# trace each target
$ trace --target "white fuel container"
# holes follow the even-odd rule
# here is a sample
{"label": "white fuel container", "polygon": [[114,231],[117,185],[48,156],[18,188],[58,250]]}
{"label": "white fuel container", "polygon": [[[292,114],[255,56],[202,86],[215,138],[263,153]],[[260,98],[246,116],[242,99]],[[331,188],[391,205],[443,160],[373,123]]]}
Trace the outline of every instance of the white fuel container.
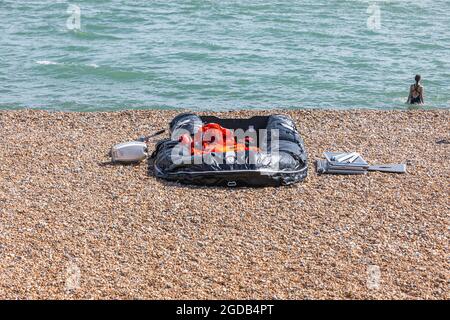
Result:
{"label": "white fuel container", "polygon": [[128,142],[122,143],[116,145],[111,148],[111,153],[112,161],[115,162],[130,163],[139,162],[145,159],[148,155],[148,151],[147,144],[144,142],[137,141]]}

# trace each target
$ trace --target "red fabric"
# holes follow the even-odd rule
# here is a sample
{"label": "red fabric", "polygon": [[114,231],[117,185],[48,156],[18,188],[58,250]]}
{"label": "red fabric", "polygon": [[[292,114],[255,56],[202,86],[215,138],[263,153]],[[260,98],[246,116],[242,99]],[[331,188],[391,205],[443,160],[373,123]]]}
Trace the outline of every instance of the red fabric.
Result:
{"label": "red fabric", "polygon": [[[193,139],[189,134],[185,134],[180,137],[179,142],[187,145],[191,145],[191,154],[196,155],[201,155],[201,154],[214,152],[218,153],[246,151],[259,151],[259,147],[249,146],[248,144],[253,142],[253,140],[250,136],[245,138],[245,143],[237,143],[237,140],[233,133],[228,129],[223,127],[216,123],[208,123],[200,128],[196,134],[199,135],[198,139]],[[198,146],[195,145],[195,141],[201,141],[202,145]]]}

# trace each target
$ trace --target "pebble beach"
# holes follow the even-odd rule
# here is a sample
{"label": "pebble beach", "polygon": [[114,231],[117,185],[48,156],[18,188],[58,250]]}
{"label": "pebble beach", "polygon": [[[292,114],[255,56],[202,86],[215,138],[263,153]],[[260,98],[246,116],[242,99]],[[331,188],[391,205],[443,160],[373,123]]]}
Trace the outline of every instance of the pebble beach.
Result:
{"label": "pebble beach", "polygon": [[[373,110],[308,110],[240,111],[209,113],[221,117],[248,117],[273,113],[288,114],[294,119],[305,142],[309,158],[308,178],[302,183],[281,188],[224,188],[187,186],[159,180],[148,174],[147,164],[129,165],[111,164],[108,152],[112,145],[134,139],[168,127],[168,122],[181,110],[160,110],[105,112],[51,112],[34,110],[0,111],[0,298],[5,299],[449,299],[448,284],[450,122],[450,110],[377,111]],[[407,174],[371,172],[365,175],[316,175],[313,160],[322,159],[324,151],[358,151],[370,164],[407,163]],[[153,150],[155,142],[149,142],[149,149]]]}

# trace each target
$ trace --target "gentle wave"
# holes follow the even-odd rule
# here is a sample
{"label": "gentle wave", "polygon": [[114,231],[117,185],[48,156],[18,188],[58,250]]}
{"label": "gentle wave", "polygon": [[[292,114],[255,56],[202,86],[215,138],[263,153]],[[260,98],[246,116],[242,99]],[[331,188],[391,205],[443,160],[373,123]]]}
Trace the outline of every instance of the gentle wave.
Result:
{"label": "gentle wave", "polygon": [[62,66],[67,65],[65,66],[70,66],[70,65],[75,67],[77,66],[86,67],[99,68],[99,65],[98,65],[94,63],[90,63],[81,65],[73,64],[67,64],[60,62],[45,60],[39,60],[35,62],[37,63],[35,64],[42,65],[57,65]]}
{"label": "gentle wave", "polygon": [[37,64],[44,65],[60,65],[63,63],[59,63],[54,61],[42,60],[36,61]]}
{"label": "gentle wave", "polygon": [[76,63],[67,63],[44,60],[38,60],[35,64],[46,66],[50,66],[56,69],[45,69],[44,73],[59,79],[70,79],[68,78],[76,79],[81,77],[85,78],[87,77],[102,78],[120,81],[138,81],[144,79],[152,79],[155,75],[150,71],[140,71],[108,66],[103,66],[93,63],[86,63],[82,64]]}

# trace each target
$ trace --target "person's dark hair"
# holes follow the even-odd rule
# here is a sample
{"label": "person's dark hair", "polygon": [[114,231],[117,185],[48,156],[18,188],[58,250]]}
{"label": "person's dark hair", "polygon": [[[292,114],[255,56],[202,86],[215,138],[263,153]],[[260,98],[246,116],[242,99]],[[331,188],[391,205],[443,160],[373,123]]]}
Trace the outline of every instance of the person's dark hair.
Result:
{"label": "person's dark hair", "polygon": [[421,81],[421,77],[418,73],[415,77],[415,81],[418,86],[420,79]]}

